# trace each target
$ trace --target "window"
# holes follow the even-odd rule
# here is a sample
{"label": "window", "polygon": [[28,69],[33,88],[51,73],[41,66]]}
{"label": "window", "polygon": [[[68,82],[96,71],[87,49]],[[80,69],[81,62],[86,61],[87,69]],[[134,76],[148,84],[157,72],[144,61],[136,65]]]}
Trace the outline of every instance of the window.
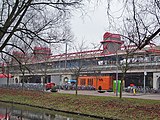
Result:
{"label": "window", "polygon": [[88,85],[92,85],[91,86],[93,85],[93,80],[94,79],[90,78],[88,80]]}
{"label": "window", "polygon": [[84,79],[80,79],[80,85],[85,85],[86,84],[86,80]]}

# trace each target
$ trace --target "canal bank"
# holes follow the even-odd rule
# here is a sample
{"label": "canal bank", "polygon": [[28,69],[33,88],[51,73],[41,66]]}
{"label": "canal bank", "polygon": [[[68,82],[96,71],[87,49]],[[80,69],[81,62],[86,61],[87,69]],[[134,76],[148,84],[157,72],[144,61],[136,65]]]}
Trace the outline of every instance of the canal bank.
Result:
{"label": "canal bank", "polygon": [[56,93],[45,92],[35,91],[26,91],[11,89],[0,89],[0,100],[8,102],[16,103],[24,105],[28,105],[38,107],[42,109],[42,108],[46,108],[52,110],[64,111],[65,112],[91,116],[96,117],[100,117],[106,119],[122,119],[126,120],[131,119],[135,119],[139,120],[139,119],[143,120],[150,119],[159,119],[160,117],[160,101],[152,100],[146,100],[126,98],[120,99],[116,97],[97,96],[87,95],[79,95],[77,96],[72,94]]}
{"label": "canal bank", "polygon": [[32,107],[21,105],[9,103],[4,102],[0,102],[0,120],[100,120],[100,119],[89,117],[77,115],[70,114],[62,112],[53,111],[45,109],[41,109],[36,107]]}
{"label": "canal bank", "polygon": [[[61,113],[62,114],[63,113],[72,115],[78,115],[80,120],[84,120],[84,117],[86,117],[85,120],[93,120],[91,119],[96,120],[102,120],[100,119],[107,120],[120,120],[118,118],[114,119],[116,118],[111,118],[105,117],[94,115],[82,113],[75,112],[62,110],[58,109],[51,108],[49,107],[44,107],[43,105],[43,107],[39,105],[34,105],[23,103],[10,101],[6,101],[0,100],[1,103],[5,103],[13,105],[20,105],[22,107],[30,107],[39,109],[43,109],[45,112],[45,110],[49,110],[51,112],[58,112],[60,114]],[[77,116],[75,116],[76,118],[76,120],[77,120]],[[81,119],[80,117],[81,115]]]}

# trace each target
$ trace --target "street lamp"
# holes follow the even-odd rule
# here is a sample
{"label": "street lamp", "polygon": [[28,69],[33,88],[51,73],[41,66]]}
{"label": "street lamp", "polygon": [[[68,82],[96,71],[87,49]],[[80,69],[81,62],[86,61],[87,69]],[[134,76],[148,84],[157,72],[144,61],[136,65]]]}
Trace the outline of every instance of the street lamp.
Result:
{"label": "street lamp", "polygon": [[146,53],[144,56],[144,95],[146,92],[146,74],[147,76],[146,67],[146,58],[145,60],[146,56]]}

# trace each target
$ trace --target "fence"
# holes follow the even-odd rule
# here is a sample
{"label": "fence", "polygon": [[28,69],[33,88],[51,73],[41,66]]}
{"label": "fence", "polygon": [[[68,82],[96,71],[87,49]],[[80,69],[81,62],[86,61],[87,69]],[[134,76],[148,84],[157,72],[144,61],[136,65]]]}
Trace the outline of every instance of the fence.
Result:
{"label": "fence", "polygon": [[[3,88],[9,88],[18,89],[31,90],[36,90],[40,91],[44,90],[45,86],[44,88],[43,84],[39,83],[24,83],[24,85],[21,84],[23,83],[16,83],[14,84],[8,84],[10,85],[4,84],[0,84],[0,87]],[[23,87],[23,88],[22,89],[22,87]]]}

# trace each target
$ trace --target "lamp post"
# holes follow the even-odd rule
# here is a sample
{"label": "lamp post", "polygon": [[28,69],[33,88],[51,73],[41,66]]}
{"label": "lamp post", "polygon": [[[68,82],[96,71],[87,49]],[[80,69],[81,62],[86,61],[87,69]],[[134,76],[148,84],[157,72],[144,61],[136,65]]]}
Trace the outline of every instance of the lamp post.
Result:
{"label": "lamp post", "polygon": [[61,79],[61,62],[60,61],[62,56],[61,55],[58,59],[58,66],[59,78],[59,90],[60,92],[60,87],[63,83],[63,81]]}
{"label": "lamp post", "polygon": [[146,57],[147,57],[151,58],[150,57],[148,54],[146,50],[144,52],[144,95],[146,92],[146,75],[147,77],[146,64],[147,60]]}
{"label": "lamp post", "polygon": [[148,72],[144,71],[144,95],[146,92],[145,88],[146,89],[145,85],[146,87],[146,77],[147,73]]}
{"label": "lamp post", "polygon": [[144,55],[144,95],[146,92],[146,74],[147,76],[146,67],[146,60],[145,59],[146,55]]}
{"label": "lamp post", "polygon": [[116,96],[118,96],[118,54],[116,50]]}

